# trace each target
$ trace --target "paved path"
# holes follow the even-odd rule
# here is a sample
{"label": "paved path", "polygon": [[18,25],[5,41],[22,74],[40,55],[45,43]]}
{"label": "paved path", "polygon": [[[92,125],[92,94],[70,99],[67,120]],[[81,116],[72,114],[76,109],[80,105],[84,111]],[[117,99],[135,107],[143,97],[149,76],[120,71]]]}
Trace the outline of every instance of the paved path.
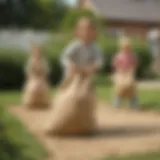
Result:
{"label": "paved path", "polygon": [[98,159],[106,156],[127,154],[151,151],[160,148],[160,116],[153,113],[146,113],[135,112],[127,110],[121,110],[110,108],[104,105],[100,105],[97,111],[97,117],[98,125],[97,134],[91,137],[63,138],[50,137],[45,134],[44,129],[44,125],[46,121],[51,110],[40,110],[34,111],[19,107],[15,107],[10,109],[13,114],[19,117],[22,121],[29,129],[44,145],[48,151],[50,156],[49,160],[89,160]]}
{"label": "paved path", "polygon": [[140,88],[153,89],[155,89],[160,90],[160,80],[156,80],[158,81],[140,81],[138,84]]}

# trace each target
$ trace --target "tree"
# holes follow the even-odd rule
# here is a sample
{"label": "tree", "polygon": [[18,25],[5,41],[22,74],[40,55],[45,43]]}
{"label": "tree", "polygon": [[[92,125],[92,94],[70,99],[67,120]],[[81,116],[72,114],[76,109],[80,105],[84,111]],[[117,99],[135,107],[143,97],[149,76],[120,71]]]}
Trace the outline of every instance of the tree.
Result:
{"label": "tree", "polygon": [[20,27],[25,27],[42,28],[40,29],[47,28],[45,29],[52,28],[59,28],[59,24],[63,18],[63,17],[66,13],[67,9],[67,7],[63,1],[61,0],[5,0],[1,2],[0,3],[0,26],[12,26],[12,25],[22,28]]}
{"label": "tree", "polygon": [[91,18],[92,19],[96,22],[98,23],[95,23],[101,25],[102,23],[102,19],[98,16],[94,14],[94,13],[89,10],[83,9],[73,9],[69,11],[64,18],[62,22],[62,28],[65,32],[66,31],[73,29],[76,22],[79,18],[84,16],[87,17]]}

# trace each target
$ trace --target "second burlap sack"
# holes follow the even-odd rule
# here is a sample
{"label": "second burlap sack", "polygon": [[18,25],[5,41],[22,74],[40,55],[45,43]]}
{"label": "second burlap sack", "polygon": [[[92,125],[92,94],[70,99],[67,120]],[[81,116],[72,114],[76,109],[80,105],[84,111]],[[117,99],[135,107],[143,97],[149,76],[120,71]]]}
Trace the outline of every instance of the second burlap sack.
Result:
{"label": "second burlap sack", "polygon": [[127,98],[135,96],[136,90],[136,85],[135,74],[134,70],[130,70],[128,71],[120,71],[116,72],[113,78],[114,78],[115,90],[115,94],[120,97],[127,97]]}
{"label": "second burlap sack", "polygon": [[45,81],[47,80],[41,79],[34,79],[35,78],[28,80],[28,81],[25,86],[24,89],[23,100],[23,104],[28,107],[31,108],[44,108],[49,107],[50,99],[50,91],[49,84]]}
{"label": "second burlap sack", "polygon": [[91,77],[82,75],[80,74],[75,74],[77,75],[70,76],[64,79],[64,80],[60,86],[60,87],[55,98],[53,105],[54,110],[51,116],[51,119],[49,127],[50,133],[58,135],[77,134],[85,134],[93,132],[95,127],[95,119],[94,114],[96,103]]}

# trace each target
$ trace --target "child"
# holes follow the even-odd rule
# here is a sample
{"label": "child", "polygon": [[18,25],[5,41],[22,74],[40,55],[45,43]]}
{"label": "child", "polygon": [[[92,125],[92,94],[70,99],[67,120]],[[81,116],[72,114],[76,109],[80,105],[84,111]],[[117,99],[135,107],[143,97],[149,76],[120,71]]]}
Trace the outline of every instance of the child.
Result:
{"label": "child", "polygon": [[137,65],[137,61],[136,58],[131,49],[131,45],[130,40],[126,37],[124,37],[120,39],[120,50],[116,55],[113,61],[113,67],[115,71],[114,78],[115,87],[116,91],[116,97],[114,101],[114,105],[118,107],[120,105],[122,97],[123,98],[129,98],[131,107],[136,108],[138,105],[138,101],[136,95],[136,90],[135,77],[135,73]]}
{"label": "child", "polygon": [[98,47],[95,42],[96,36],[96,28],[93,23],[91,19],[83,17],[85,18],[81,18],[77,21],[75,36],[76,34],[76,39],[72,41],[65,50],[61,60],[65,70],[64,78],[55,98],[53,106],[54,108],[54,112],[51,116],[53,117],[53,121],[50,122],[53,124],[49,124],[50,128],[51,128],[50,133],[57,134],[85,134],[92,133],[95,128],[95,115],[94,113],[96,105],[96,101],[94,91],[92,85],[92,75],[102,66],[103,60],[100,49]]}
{"label": "child", "polygon": [[48,78],[49,68],[47,63],[41,54],[39,48],[35,47],[34,47],[32,51],[31,56],[29,60],[25,69],[26,77],[27,78],[26,83],[24,89],[24,96],[23,103],[25,106],[32,107],[45,107],[49,105],[49,100],[50,102],[49,95],[49,89]]}
{"label": "child", "polygon": [[77,72],[81,71],[87,74],[91,74],[97,71],[102,66],[103,62],[102,54],[100,49],[95,42],[97,33],[96,28],[92,20],[88,18],[84,17],[77,22],[75,33],[76,39],[71,42],[65,50],[61,60],[62,64],[64,67],[65,71],[65,75],[69,75],[74,73]]}

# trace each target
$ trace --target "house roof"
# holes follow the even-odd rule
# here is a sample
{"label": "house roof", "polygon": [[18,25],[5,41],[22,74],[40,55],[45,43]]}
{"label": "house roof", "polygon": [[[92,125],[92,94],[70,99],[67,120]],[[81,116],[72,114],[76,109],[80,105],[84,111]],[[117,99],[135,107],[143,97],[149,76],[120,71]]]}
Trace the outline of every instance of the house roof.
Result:
{"label": "house roof", "polygon": [[115,20],[133,21],[138,22],[139,22],[160,23],[160,0],[90,0],[97,11],[97,12],[108,19]]}

